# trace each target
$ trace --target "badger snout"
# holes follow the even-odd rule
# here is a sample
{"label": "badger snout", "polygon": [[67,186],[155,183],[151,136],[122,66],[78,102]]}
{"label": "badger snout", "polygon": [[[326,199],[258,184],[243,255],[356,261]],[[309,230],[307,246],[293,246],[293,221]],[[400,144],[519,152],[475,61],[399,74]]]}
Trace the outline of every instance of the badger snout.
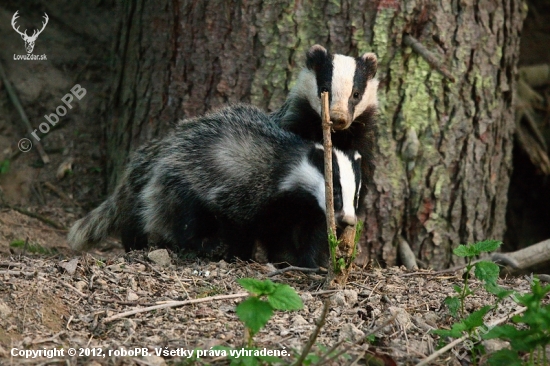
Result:
{"label": "badger snout", "polygon": [[333,128],[336,130],[342,130],[348,128],[351,123],[351,120],[349,115],[345,112],[338,110],[334,110],[330,112],[330,118],[333,124]]}
{"label": "badger snout", "polygon": [[354,215],[342,213],[338,213],[337,215],[336,213],[336,220],[337,226],[341,228],[345,228],[347,226],[352,226],[356,225],[357,221],[357,217]]}

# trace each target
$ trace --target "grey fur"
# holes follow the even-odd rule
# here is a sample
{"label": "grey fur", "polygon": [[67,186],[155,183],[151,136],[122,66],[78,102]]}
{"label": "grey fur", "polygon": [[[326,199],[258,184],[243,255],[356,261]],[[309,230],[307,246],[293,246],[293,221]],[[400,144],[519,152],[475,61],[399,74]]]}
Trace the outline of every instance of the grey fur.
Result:
{"label": "grey fur", "polygon": [[[312,165],[312,154],[317,154],[315,145],[279,128],[259,109],[246,105],[236,105],[198,118],[182,121],[163,139],[154,141],[139,149],[132,155],[125,174],[112,196],[72,227],[68,237],[70,246],[77,250],[87,249],[103,240],[109,235],[121,235],[126,249],[142,249],[150,236],[162,238],[162,242],[173,247],[190,247],[201,250],[206,240],[218,236],[232,248],[230,253],[243,257],[250,257],[255,240],[270,241],[262,236],[272,230],[277,234],[279,227],[272,228],[266,221],[283,222],[285,217],[278,217],[279,210],[293,210],[293,207],[277,206],[283,200],[289,199],[289,204],[300,205],[313,212],[311,216],[324,215],[324,179],[319,164]],[[280,231],[288,230],[288,237],[306,237],[303,242],[287,244],[296,246],[295,254],[276,255],[271,252],[271,258],[284,257],[297,264],[316,265],[325,260],[324,248],[310,248],[311,241],[320,242],[318,233],[313,234],[314,240],[300,227],[289,228],[281,227]],[[358,169],[354,167],[354,151],[334,157],[336,165],[347,164],[359,174]],[[324,219],[311,219],[316,231],[323,231]],[[308,252],[317,257],[309,260]],[[350,182],[336,182],[340,185]],[[353,191],[358,194],[356,186]],[[266,245],[273,247],[276,243]]]}

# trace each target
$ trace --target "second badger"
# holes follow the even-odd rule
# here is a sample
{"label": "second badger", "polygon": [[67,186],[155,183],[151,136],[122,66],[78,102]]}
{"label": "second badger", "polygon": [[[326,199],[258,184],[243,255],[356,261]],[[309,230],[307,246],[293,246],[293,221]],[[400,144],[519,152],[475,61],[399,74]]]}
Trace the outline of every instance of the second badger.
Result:
{"label": "second badger", "polygon": [[[236,105],[201,117],[180,122],[170,134],[141,148],[134,153],[128,165],[124,176],[112,196],[85,217],[74,224],[69,233],[69,243],[73,249],[81,250],[94,245],[110,235],[120,235],[126,250],[144,248],[150,238],[160,239],[161,243],[174,248],[212,249],[204,243],[222,241],[227,249],[227,256],[251,257],[255,241],[260,242],[270,261],[311,267],[328,265],[328,247],[326,235],[323,150],[321,145],[306,141],[274,124],[264,112],[249,105]],[[360,183],[360,155],[354,151],[343,152],[335,149],[333,153],[333,171],[335,212],[339,226],[355,225]]]}

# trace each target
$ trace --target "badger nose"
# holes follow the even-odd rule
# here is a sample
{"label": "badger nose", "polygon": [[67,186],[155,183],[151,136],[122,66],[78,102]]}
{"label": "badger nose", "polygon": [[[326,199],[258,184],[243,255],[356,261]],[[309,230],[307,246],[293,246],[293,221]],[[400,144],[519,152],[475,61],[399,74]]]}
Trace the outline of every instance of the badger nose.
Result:
{"label": "badger nose", "polygon": [[345,129],[349,126],[348,117],[347,113],[345,113],[341,111],[335,110],[337,111],[331,111],[330,116],[330,118],[333,124],[333,128],[336,130],[341,130]]}
{"label": "badger nose", "polygon": [[357,221],[357,217],[355,215],[351,215],[339,214],[341,215],[337,215],[337,222],[339,227],[343,228],[347,226],[352,226],[356,225]]}

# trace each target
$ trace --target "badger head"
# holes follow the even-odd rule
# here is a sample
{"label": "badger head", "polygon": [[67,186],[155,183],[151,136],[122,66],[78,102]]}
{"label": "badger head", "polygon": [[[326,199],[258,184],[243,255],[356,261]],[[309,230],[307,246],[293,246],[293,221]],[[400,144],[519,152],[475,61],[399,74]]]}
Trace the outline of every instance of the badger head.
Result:
{"label": "badger head", "polygon": [[313,45],[306,54],[306,66],[299,75],[296,86],[291,92],[289,98],[306,99],[314,111],[321,115],[321,101],[320,96],[322,92],[329,92],[330,108],[330,118],[333,123],[333,129],[338,130],[348,129],[355,119],[369,109],[375,110],[378,104],[377,95],[378,81],[375,77],[377,68],[377,56],[373,53],[366,53],[359,57],[355,58],[338,54],[333,55],[320,45]]}
{"label": "badger head", "polygon": [[[361,155],[356,151],[344,151],[334,148],[332,152],[333,196],[335,219],[336,223],[339,228],[344,228],[347,226],[354,226],[357,222],[357,217],[356,213],[358,208],[361,183]],[[322,211],[326,213],[324,166],[324,147],[320,144],[316,143],[307,156],[297,164],[293,168],[289,173],[282,181],[279,188],[283,191],[290,191],[298,189],[303,189],[316,199],[317,204]]]}

